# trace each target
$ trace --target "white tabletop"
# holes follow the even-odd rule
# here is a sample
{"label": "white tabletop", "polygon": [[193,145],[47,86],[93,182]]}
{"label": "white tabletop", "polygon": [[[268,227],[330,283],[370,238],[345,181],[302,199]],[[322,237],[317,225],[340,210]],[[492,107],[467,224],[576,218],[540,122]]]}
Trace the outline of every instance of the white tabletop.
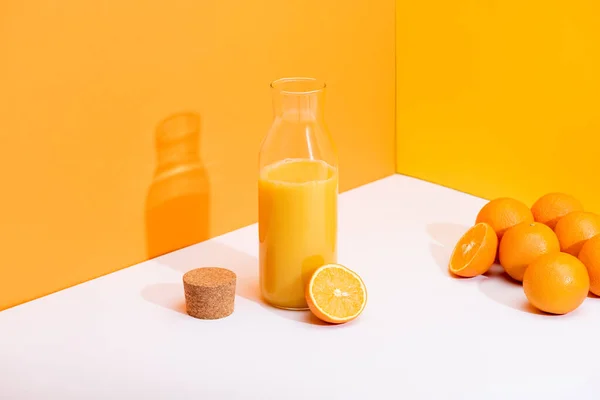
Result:
{"label": "white tabletop", "polygon": [[[453,244],[473,221],[484,200],[397,174],[343,194],[340,199],[339,261],[361,274],[369,291],[369,301],[363,314],[354,322],[339,326],[322,325],[308,313],[276,310],[261,302],[257,286],[257,233],[254,225],[16,307],[0,313],[0,399],[20,400],[221,399],[347,399],[599,399],[600,391],[600,299],[588,298],[578,310],[564,316],[540,315],[528,306],[521,287],[498,273],[461,281],[448,275],[446,265]],[[189,269],[211,265],[223,266],[238,273],[236,310],[229,318],[205,322],[188,316],[183,311],[182,274]]]}

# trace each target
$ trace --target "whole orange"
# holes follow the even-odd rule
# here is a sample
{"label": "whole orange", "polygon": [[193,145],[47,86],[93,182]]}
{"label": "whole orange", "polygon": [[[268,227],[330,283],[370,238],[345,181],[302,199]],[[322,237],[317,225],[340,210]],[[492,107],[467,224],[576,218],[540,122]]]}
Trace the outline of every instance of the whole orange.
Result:
{"label": "whole orange", "polygon": [[579,254],[579,259],[587,268],[590,279],[590,291],[600,297],[600,235],[596,235],[584,243]]}
{"label": "whole orange", "polygon": [[565,314],[574,310],[582,304],[588,294],[590,282],[587,270],[583,263],[575,257],[567,253],[557,252],[542,256],[528,266],[525,272],[523,280],[523,287],[527,298],[532,305],[544,312],[555,314]]}
{"label": "whole orange", "polygon": [[548,225],[550,228],[554,229],[559,219],[571,212],[576,211],[583,211],[583,206],[577,199],[570,195],[563,193],[548,193],[537,200],[532,206],[531,210],[535,221]]}
{"label": "whole orange", "polygon": [[585,241],[600,233],[600,216],[590,212],[576,211],[568,214],[560,219],[555,227],[555,232],[560,243],[561,250],[577,257]]}
{"label": "whole orange", "polygon": [[499,252],[499,259],[500,263],[508,274],[514,279],[521,282],[527,266],[544,254],[561,251],[558,239],[553,231],[548,226],[541,223],[532,222],[530,223],[525,222],[516,225],[506,231],[500,243]]}
{"label": "whole orange", "polygon": [[523,203],[515,199],[509,198],[497,198],[487,203],[479,212],[476,218],[476,223],[484,222],[490,225],[494,230],[500,240],[506,230],[522,222],[533,222],[534,220],[531,210]]}

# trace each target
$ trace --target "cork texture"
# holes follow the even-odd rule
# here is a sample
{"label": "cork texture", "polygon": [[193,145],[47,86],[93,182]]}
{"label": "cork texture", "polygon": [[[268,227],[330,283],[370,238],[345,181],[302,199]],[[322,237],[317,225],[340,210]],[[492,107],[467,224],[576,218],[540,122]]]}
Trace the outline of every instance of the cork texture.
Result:
{"label": "cork texture", "polygon": [[234,306],[236,283],[236,275],[231,271],[226,269],[214,267],[208,267],[191,270],[184,274],[183,279],[184,288],[186,303],[186,310],[189,315],[201,319],[217,319],[229,316],[234,310]]}

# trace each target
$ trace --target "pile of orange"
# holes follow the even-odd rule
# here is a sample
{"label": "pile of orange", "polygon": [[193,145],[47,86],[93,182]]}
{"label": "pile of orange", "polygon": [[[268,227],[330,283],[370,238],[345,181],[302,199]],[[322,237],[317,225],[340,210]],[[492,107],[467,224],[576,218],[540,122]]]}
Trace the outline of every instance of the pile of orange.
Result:
{"label": "pile of orange", "polygon": [[486,273],[497,260],[511,278],[522,283],[526,297],[533,306],[544,312],[555,314],[563,314],[573,311],[583,303],[589,292],[600,296],[600,216],[583,210],[582,204],[572,196],[562,193],[549,193],[538,199],[530,208],[520,201],[510,198],[498,198],[487,203],[477,215],[475,225],[466,232],[458,242],[450,258],[449,269],[455,275],[462,277],[472,277]]}

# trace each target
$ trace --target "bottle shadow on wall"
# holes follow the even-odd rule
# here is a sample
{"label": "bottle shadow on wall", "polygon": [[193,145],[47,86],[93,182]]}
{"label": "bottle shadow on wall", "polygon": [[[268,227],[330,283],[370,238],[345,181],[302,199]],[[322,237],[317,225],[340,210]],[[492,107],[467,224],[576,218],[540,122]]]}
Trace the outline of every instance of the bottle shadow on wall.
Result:
{"label": "bottle shadow on wall", "polygon": [[155,133],[156,167],[153,179],[148,191],[145,204],[145,221],[147,257],[152,258],[207,240],[210,236],[210,182],[200,156],[200,117],[197,113],[186,112],[170,115],[157,125]]}

